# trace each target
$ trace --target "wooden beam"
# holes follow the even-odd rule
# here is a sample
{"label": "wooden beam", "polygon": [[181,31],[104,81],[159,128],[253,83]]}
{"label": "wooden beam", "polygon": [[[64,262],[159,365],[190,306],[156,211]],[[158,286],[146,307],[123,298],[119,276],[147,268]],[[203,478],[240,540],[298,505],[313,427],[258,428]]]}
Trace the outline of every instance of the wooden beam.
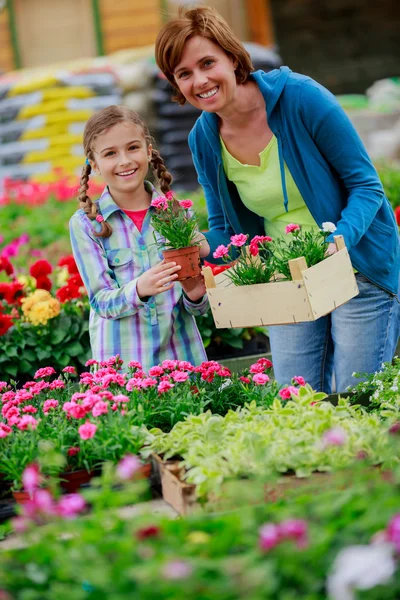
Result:
{"label": "wooden beam", "polygon": [[273,23],[270,0],[248,0],[244,3],[247,9],[248,21],[248,25],[250,36],[250,41],[266,46],[272,46],[275,42],[273,28]]}

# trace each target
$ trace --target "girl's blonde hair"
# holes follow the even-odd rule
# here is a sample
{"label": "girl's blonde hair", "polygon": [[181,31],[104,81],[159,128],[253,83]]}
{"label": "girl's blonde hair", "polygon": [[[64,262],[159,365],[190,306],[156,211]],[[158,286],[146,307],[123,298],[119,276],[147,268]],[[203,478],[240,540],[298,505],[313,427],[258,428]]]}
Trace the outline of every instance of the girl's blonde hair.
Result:
{"label": "girl's blonde hair", "polygon": [[237,83],[241,84],[247,81],[250,73],[254,70],[251,59],[249,54],[227,23],[215,9],[209,6],[202,6],[188,10],[183,6],[179,11],[179,16],[166,23],[159,32],[155,44],[155,55],[157,64],[175,90],[172,99],[182,105],[186,102],[185,98],[177,87],[174,72],[181,59],[186,42],[191,38],[197,36],[203,37],[218,45],[221,49],[237,63],[235,71]]}
{"label": "girl's blonde hair", "polygon": [[[150,162],[152,170],[159,183],[159,187],[163,193],[170,191],[170,186],[172,182],[172,176],[168,171],[160,154],[153,146],[154,141],[150,134],[147,126],[138,113],[126,107],[113,105],[101,110],[93,115],[87,122],[84,130],[83,139],[84,152],[88,160],[95,161],[92,145],[96,137],[117,124],[124,122],[131,123],[141,128],[147,147],[152,146],[151,157]],[[95,220],[99,213],[97,204],[92,202],[91,198],[88,195],[88,182],[92,170],[90,164],[86,163],[82,170],[78,195],[79,204],[90,220]],[[112,234],[112,229],[109,223],[101,221],[101,232],[93,232],[96,237],[108,237]]]}

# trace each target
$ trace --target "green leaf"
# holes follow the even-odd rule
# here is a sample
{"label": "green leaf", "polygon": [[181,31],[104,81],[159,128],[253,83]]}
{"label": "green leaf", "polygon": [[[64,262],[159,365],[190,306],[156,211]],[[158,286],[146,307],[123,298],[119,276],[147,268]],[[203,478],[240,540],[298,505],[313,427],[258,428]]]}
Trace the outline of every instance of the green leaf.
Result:
{"label": "green leaf", "polygon": [[77,356],[82,353],[84,349],[81,343],[76,341],[71,343],[70,343],[64,348],[64,352],[69,354],[69,355],[73,357]]}
{"label": "green leaf", "polygon": [[64,340],[68,333],[68,331],[61,328],[58,328],[54,330],[51,338],[52,344],[56,345],[60,343]]}
{"label": "green leaf", "polygon": [[18,370],[17,365],[13,364],[9,364],[11,365],[7,365],[4,367],[4,371],[8,374],[14,377],[16,377]]}

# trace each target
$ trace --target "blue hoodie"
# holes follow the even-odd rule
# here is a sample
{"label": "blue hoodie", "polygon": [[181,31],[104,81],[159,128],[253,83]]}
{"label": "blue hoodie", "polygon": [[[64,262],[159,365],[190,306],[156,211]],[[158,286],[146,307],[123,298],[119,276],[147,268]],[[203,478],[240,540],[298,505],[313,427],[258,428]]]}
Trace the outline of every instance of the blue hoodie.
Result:
{"label": "blue hoodie", "polygon": [[[398,293],[400,265],[400,247],[398,230],[390,203],[386,197],[376,171],[358,135],[347,116],[331,93],[309,77],[294,73],[286,66],[267,73],[260,70],[249,75],[257,84],[265,100],[268,123],[278,142],[284,205],[287,212],[290,204],[286,189],[284,167],[285,162],[308,208],[320,228],[323,222],[333,222],[337,227],[336,235],[343,235],[353,266],[375,284],[394,294]],[[208,260],[212,260],[212,253],[219,244],[228,244],[233,233],[247,233],[250,237],[265,233],[263,219],[245,207],[240,198],[235,185],[226,178],[222,161],[217,114],[202,112],[189,135],[189,142],[200,185],[204,188],[209,218],[209,231],[206,236],[211,248]],[[327,241],[333,241],[332,235]]]}

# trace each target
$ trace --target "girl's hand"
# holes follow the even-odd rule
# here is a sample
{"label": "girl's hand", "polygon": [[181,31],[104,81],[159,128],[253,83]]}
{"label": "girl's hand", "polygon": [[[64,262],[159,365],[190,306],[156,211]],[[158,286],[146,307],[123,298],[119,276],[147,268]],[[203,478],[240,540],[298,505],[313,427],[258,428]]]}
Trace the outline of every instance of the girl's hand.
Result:
{"label": "girl's hand", "polygon": [[202,274],[200,276],[181,281],[181,285],[188,299],[195,302],[203,297],[206,293],[206,288],[204,278]]}
{"label": "girl's hand", "polygon": [[337,248],[335,243],[329,243],[329,244],[325,253],[326,256],[329,256],[337,252]]}
{"label": "girl's hand", "polygon": [[200,258],[204,258],[209,255],[210,251],[210,247],[206,237],[201,233],[199,231],[194,239],[195,242],[200,242]]}
{"label": "girl's hand", "polygon": [[143,299],[144,298],[156,295],[169,290],[173,287],[174,283],[178,276],[177,273],[182,267],[174,262],[165,263],[164,261],[159,264],[149,269],[138,278],[136,287],[139,298]]}

